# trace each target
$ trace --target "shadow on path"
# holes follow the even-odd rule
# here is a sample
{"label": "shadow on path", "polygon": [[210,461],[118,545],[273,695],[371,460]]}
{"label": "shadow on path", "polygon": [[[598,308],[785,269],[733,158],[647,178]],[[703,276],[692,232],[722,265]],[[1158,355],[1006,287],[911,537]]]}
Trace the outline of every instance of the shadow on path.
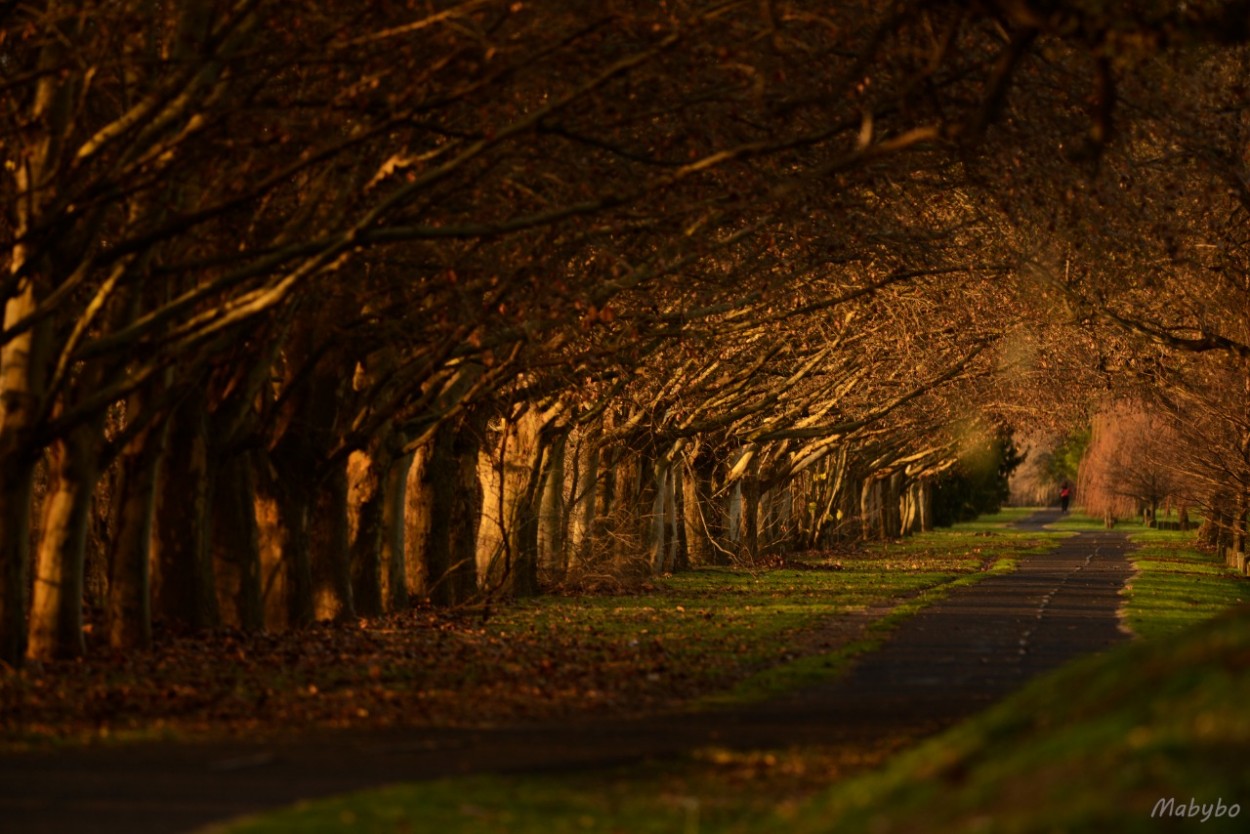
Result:
{"label": "shadow on path", "polygon": [[[1130,574],[1125,533],[1082,533],[1047,554],[1023,558],[1016,573],[991,576],[936,603],[901,625],[881,649],[865,657],[843,678],[754,708],[615,721],[600,719],[497,729],[408,729],[382,733],[329,733],[286,743],[158,744],[0,756],[0,829],[6,832],[174,832],[298,800],[391,783],[477,772],[549,772],[607,766],[678,753],[708,745],[747,749],[810,744],[860,746],[889,738],[917,741],[985,708],[1035,675],[1127,638],[1118,625],[1119,591]],[[1058,511],[1043,511],[1018,526],[1037,529],[1058,518]]]}

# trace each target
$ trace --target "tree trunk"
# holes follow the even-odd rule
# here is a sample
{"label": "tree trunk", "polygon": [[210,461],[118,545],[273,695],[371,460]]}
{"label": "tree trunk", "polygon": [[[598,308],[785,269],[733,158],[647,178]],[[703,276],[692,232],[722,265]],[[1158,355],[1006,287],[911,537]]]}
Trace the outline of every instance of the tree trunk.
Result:
{"label": "tree trunk", "polygon": [[743,521],[742,556],[749,562],[754,563],[760,555],[759,519],[760,495],[758,488],[758,483],[747,482],[744,486],[743,493]]}
{"label": "tree trunk", "polygon": [[758,459],[753,457],[748,473],[742,481],[742,536],[741,555],[750,562],[755,562],[760,556],[759,514],[761,495],[761,486],[758,476]]}
{"label": "tree trunk", "polygon": [[481,421],[477,418],[461,418],[441,424],[416,460],[408,487],[408,548],[418,554],[416,577],[419,581],[416,593],[436,605],[450,606],[465,602],[477,593],[477,568],[478,528],[481,519],[483,494],[477,471],[480,448]]}
{"label": "tree trunk", "polygon": [[210,447],[208,420],[201,398],[193,397],[182,403],[173,416],[160,473],[156,514],[155,597],[155,616],[166,624],[199,629],[215,627],[220,624],[215,575],[210,548],[212,501],[216,471],[214,455]]}
{"label": "tree trunk", "polygon": [[393,611],[405,609],[410,605],[409,582],[407,573],[405,508],[407,504],[407,490],[409,475],[415,459],[413,452],[400,456],[389,464],[383,482],[383,501],[382,532],[379,557],[383,568],[383,597],[386,607]]}
{"label": "tree trunk", "polygon": [[[110,556],[110,574],[106,617],[109,645],[115,649],[149,648],[152,640],[151,549],[159,464],[164,453],[166,426],[162,423],[139,432],[124,448],[119,459],[120,475],[112,508],[116,534]],[[140,407],[133,399],[127,411],[134,414]]]}
{"label": "tree trunk", "polygon": [[603,511],[596,537],[602,544],[602,551],[606,561],[621,566],[636,563],[644,541],[638,534],[639,507],[643,505],[643,493],[644,468],[639,455],[627,449],[618,449],[612,464],[610,477],[606,481],[602,496]]}
{"label": "tree trunk", "polygon": [[452,565],[451,544],[451,519],[447,516],[454,502],[452,495],[455,489],[454,426],[445,422],[437,428],[427,444],[417,456],[408,490],[407,546],[417,554],[413,571],[409,573],[414,595],[436,605],[454,605],[454,594],[448,574]]}
{"label": "tree trunk", "polygon": [[514,421],[506,422],[490,457],[490,480],[493,494],[488,495],[482,519],[484,534],[480,541],[482,563],[486,563],[490,585],[506,587],[511,595],[519,597],[533,596],[539,592],[538,569],[539,490],[545,452],[542,436],[542,415],[534,408],[529,408]]}
{"label": "tree trunk", "polygon": [[353,601],[358,614],[368,617],[380,615],[383,609],[382,579],[383,575],[382,548],[385,500],[384,482],[391,468],[375,449],[370,453],[354,451],[348,459],[348,493],[347,504],[351,536],[350,553]]}
{"label": "tree trunk", "polygon": [[860,495],[860,514],[862,529],[862,536],[865,541],[884,537],[879,529],[880,519],[880,500],[879,481],[875,479],[868,479],[863,482]]}
{"label": "tree trunk", "polygon": [[71,430],[66,438],[54,442],[48,449],[49,491],[44,503],[40,526],[40,538],[36,559],[36,575],[30,625],[28,655],[35,659],[79,657],[85,652],[82,616],[83,575],[87,531],[91,501],[98,474],[100,426],[89,424]]}
{"label": "tree trunk", "polygon": [[668,532],[666,521],[666,514],[669,503],[670,480],[668,476],[669,464],[662,456],[656,456],[650,460],[646,470],[647,480],[643,494],[641,535],[646,547],[646,561],[652,572],[658,574],[667,572]]}
{"label": "tree trunk", "polygon": [[1247,528],[1247,497],[1245,489],[1239,485],[1234,513],[1231,522],[1231,541],[1234,554],[1244,554],[1246,550]]}
{"label": "tree trunk", "polygon": [[[0,660],[12,667],[20,666],[26,654],[31,534],[30,526],[35,472],[42,450],[34,446],[33,429],[43,393],[50,320],[45,320],[0,347],[0,584]],[[6,330],[33,313],[37,305],[31,279],[22,279],[17,292],[5,303],[4,326]],[[21,246],[14,248],[12,268],[22,267]]]}
{"label": "tree trunk", "polygon": [[929,532],[933,530],[932,489],[932,484],[928,478],[922,478],[918,487],[918,501],[919,523],[921,532]]}
{"label": "tree trunk", "polygon": [[20,665],[26,654],[27,596],[31,514],[35,464],[21,448],[0,457],[0,584],[0,661],[14,668]]}
{"label": "tree trunk", "polygon": [[270,456],[262,454],[258,469],[256,511],[260,548],[266,628],[277,630],[311,624],[314,618],[311,569],[308,546],[308,517],[311,500],[297,482],[290,482],[280,478],[270,462]]}
{"label": "tree trunk", "polygon": [[511,596],[519,598],[536,596],[540,593],[539,576],[539,551],[538,538],[539,524],[538,499],[539,463],[535,461],[529,476],[517,481],[515,492],[508,496],[511,507],[508,514],[512,519],[508,533],[511,564],[508,586]]}
{"label": "tree trunk", "polygon": [[256,516],[256,483],[250,455],[238,453],[221,462],[215,482],[216,490],[212,501],[213,529],[211,539],[213,563],[218,581],[218,599],[223,621],[247,631],[257,631],[265,627],[264,597],[259,534]]}
{"label": "tree trunk", "polygon": [[916,518],[916,482],[910,482],[900,493],[900,534],[905,537],[910,536],[914,529]]}
{"label": "tree trunk", "polygon": [[[36,447],[34,435],[49,376],[50,341],[58,323],[52,315],[30,323],[49,287],[55,285],[57,248],[54,244],[37,263],[31,259],[30,241],[40,239],[30,233],[41,224],[44,205],[57,196],[45,186],[62,162],[61,155],[77,110],[81,90],[58,70],[70,59],[71,39],[83,22],[71,14],[61,21],[60,37],[46,38],[39,52],[36,90],[33,96],[11,98],[10,117],[30,126],[32,140],[25,155],[16,147],[9,155],[21,161],[5,174],[14,190],[7,194],[25,194],[25,198],[11,202],[5,217],[5,239],[9,242],[3,322],[3,331],[9,333],[20,324],[31,325],[0,346],[0,584],[0,659],[14,668],[20,665],[27,652],[31,513],[35,471],[44,450]],[[45,7],[44,13],[55,17],[65,10]]]}
{"label": "tree trunk", "polygon": [[349,556],[350,545],[347,503],[348,493],[348,482],[345,465],[333,468],[313,492],[313,508],[309,528],[309,541],[314,600],[314,615],[317,620],[350,620],[355,616]]}
{"label": "tree trunk", "polygon": [[886,479],[882,481],[882,488],[883,494],[881,503],[882,525],[885,537],[891,539],[899,537],[902,532],[901,505],[901,487],[904,476],[902,472],[894,472]]}
{"label": "tree trunk", "polygon": [[786,536],[791,513],[790,490],[787,484],[769,488],[765,493],[763,501],[765,522],[762,526],[763,534],[762,552],[766,554],[784,553]]}
{"label": "tree trunk", "polygon": [[673,484],[670,493],[670,517],[673,529],[673,542],[670,563],[672,572],[682,572],[690,570],[689,540],[687,533],[685,502],[685,488],[684,465],[682,459],[678,456],[669,468]]}
{"label": "tree trunk", "polygon": [[598,438],[584,429],[579,431],[575,457],[575,476],[572,500],[570,539],[569,546],[576,564],[581,565],[589,561],[592,553],[599,478],[599,463],[600,459]]}
{"label": "tree trunk", "polygon": [[553,439],[547,454],[547,460],[542,477],[539,520],[539,544],[541,560],[558,576],[563,576],[568,570],[568,557],[566,548],[567,528],[565,514],[564,494],[566,471],[566,452],[568,433],[562,432]]}
{"label": "tree trunk", "polygon": [[740,481],[734,483],[727,500],[726,525],[726,543],[730,552],[736,554],[741,551],[743,538],[744,516],[743,507],[744,503],[743,496],[744,491],[742,482]]}
{"label": "tree trunk", "polygon": [[722,564],[725,560],[723,552],[717,545],[722,535],[719,509],[715,506],[714,491],[715,459],[710,455],[700,450],[690,457],[688,475],[683,480],[683,511],[685,534],[690,561],[696,565]]}

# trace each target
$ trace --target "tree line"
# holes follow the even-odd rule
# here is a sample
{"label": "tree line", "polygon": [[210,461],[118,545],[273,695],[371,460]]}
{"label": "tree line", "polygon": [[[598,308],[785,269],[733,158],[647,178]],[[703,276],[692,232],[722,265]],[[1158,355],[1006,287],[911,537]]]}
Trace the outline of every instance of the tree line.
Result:
{"label": "tree line", "polygon": [[1191,457],[1223,527],[1244,537],[1246,484],[1244,263],[1241,258],[1244,3],[1149,4],[1114,13],[1095,3],[985,3],[609,2],[274,3],[267,0],[46,0],[0,6],[3,328],[0,332],[0,657],[8,664],[85,652],[84,608],[114,649],[148,646],[156,629],[278,628],[500,594],[525,595],[574,574],[658,571],[826,545],[840,537],[895,536],[934,523],[934,488],[1018,422],[1067,419],[1098,391],[1146,386],[1161,403],[1220,425],[1240,456],[1201,470],[1206,432]]}

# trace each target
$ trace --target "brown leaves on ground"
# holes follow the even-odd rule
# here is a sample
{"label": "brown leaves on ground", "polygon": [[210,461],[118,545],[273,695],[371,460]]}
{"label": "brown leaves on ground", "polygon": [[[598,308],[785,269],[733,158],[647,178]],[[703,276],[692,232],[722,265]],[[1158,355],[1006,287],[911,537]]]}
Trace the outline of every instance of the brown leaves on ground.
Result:
{"label": "brown leaves on ground", "polygon": [[120,654],[96,647],[87,658],[0,673],[0,746],[172,735],[183,738],[295,733],[315,728],[488,725],[596,714],[637,715],[677,708],[697,697],[728,688],[754,672],[807,654],[828,651],[855,638],[863,625],[919,591],[977,567],[961,547],[948,552],[844,554],[836,561],[818,554],[788,568],[757,570],[708,569],[634,588],[632,593],[554,595],[505,605],[486,620],[481,612],[418,609],[373,620],[331,624],[280,634],[245,634],[230,631],[165,640],[151,651]]}
{"label": "brown leaves on ground", "polygon": [[[170,734],[190,737],[297,731],[314,727],[370,727],[404,725],[476,725],[604,711],[620,714],[660,709],[694,693],[693,680],[702,676],[687,654],[676,664],[659,636],[596,633],[594,629],[533,623],[521,628],[462,614],[418,610],[369,622],[319,625],[307,630],[277,635],[224,632],[169,641],[148,652],[96,656],[0,674],[0,742],[9,745],[60,739],[73,741]],[[723,665],[724,655],[706,661]]]}

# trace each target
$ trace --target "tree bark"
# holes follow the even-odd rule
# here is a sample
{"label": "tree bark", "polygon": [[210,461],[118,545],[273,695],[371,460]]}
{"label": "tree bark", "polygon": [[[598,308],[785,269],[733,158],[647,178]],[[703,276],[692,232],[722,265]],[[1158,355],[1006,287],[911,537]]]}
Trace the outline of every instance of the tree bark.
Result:
{"label": "tree bark", "polygon": [[314,618],[311,566],[309,559],[307,527],[310,502],[307,496],[291,495],[291,491],[299,491],[299,485],[280,478],[271,463],[271,456],[261,453],[261,464],[258,468],[256,510],[260,548],[266,628],[277,630],[311,624]]}
{"label": "tree bark", "polygon": [[[0,347],[0,660],[12,667],[18,667],[26,656],[31,532],[30,525],[35,472],[40,450],[35,448],[32,435],[42,393],[48,327],[44,324],[39,324]],[[37,305],[28,279],[22,288],[5,304],[4,325],[7,329],[35,311]]]}
{"label": "tree bark", "polygon": [[882,516],[882,527],[886,538],[898,538],[902,533],[901,503],[904,474],[900,471],[896,471],[882,482],[883,495],[881,508]]}
{"label": "tree bark", "polygon": [[933,528],[932,517],[933,513],[932,504],[932,484],[928,478],[922,478],[918,486],[918,501],[919,523],[921,532],[930,532]]}
{"label": "tree bark", "polygon": [[600,458],[598,437],[583,429],[578,432],[575,459],[575,477],[572,501],[570,546],[574,563],[581,566],[590,560],[594,543],[594,534],[600,474],[599,469]]}
{"label": "tree bark", "polygon": [[[36,448],[34,433],[48,385],[50,345],[56,322],[52,316],[41,318],[0,346],[0,584],[0,659],[16,668],[26,656],[28,639],[27,602],[29,593],[30,527],[35,470],[44,449]],[[34,262],[28,241],[31,230],[39,225],[44,204],[55,196],[50,189],[41,187],[58,165],[79,96],[77,84],[67,83],[59,72],[81,21],[74,15],[62,17],[61,3],[46,8],[43,13],[63,22],[61,37],[46,38],[37,58],[37,83],[27,111],[14,114],[31,127],[32,140],[25,154],[14,148],[13,158],[22,160],[12,168],[11,181],[15,192],[26,197],[12,202],[5,239],[12,241],[6,279],[13,282],[4,302],[3,328],[6,333],[31,319],[57,272],[52,255]]]}
{"label": "tree bark", "polygon": [[215,573],[210,549],[212,502],[216,472],[214,453],[210,446],[208,421],[202,398],[195,396],[183,402],[173,414],[160,473],[156,513],[155,598],[155,617],[168,625],[177,625],[197,630],[220,625]]}
{"label": "tree bark", "polygon": [[715,458],[704,450],[699,450],[689,458],[689,476],[683,479],[683,497],[685,529],[690,561],[696,565],[724,564],[727,560],[725,552],[719,545],[723,536],[721,513],[714,496]]}
{"label": "tree bark", "polygon": [[314,615],[317,620],[350,620],[355,615],[349,554],[348,483],[346,466],[336,466],[312,489],[312,511],[309,527],[309,542],[313,584]]}
{"label": "tree bark", "polygon": [[25,658],[27,641],[27,597],[30,533],[35,463],[20,449],[0,457],[0,582],[4,583],[0,591],[0,661],[12,667],[18,667]]}
{"label": "tree bark", "polygon": [[385,474],[383,485],[383,531],[380,544],[380,559],[383,569],[383,591],[384,609],[394,611],[406,609],[410,605],[409,584],[407,573],[405,511],[409,473],[415,457],[409,452],[392,461]]}
{"label": "tree bark", "polygon": [[643,493],[644,501],[640,503],[641,515],[641,539],[645,543],[646,561],[652,572],[658,574],[667,572],[668,536],[668,528],[666,522],[666,513],[669,502],[668,496],[670,485],[668,474],[668,462],[661,456],[655,456],[649,460],[646,469],[647,479]]}
{"label": "tree bark", "polygon": [[757,458],[752,459],[748,473],[742,481],[742,540],[741,555],[751,562],[755,561],[760,557],[759,514],[761,494]]}
{"label": "tree bark", "polygon": [[673,530],[673,541],[670,563],[672,572],[684,572],[690,569],[689,541],[686,521],[685,498],[685,490],[684,463],[679,456],[672,464],[670,469],[673,485],[670,494],[670,514]]}
{"label": "tree bark", "polygon": [[84,560],[90,507],[98,472],[100,448],[98,440],[99,426],[88,424],[72,429],[66,438],[54,441],[48,449],[49,487],[40,522],[40,539],[36,557],[36,575],[31,613],[28,653],[31,658],[43,660],[81,656],[85,651],[82,616]]}
{"label": "tree bark", "polygon": [[438,426],[429,442],[417,457],[408,486],[408,548],[417,554],[415,578],[419,579],[416,594],[436,605],[449,606],[465,602],[477,593],[478,560],[478,526],[481,518],[483,493],[477,472],[481,424],[479,418],[458,418]]}
{"label": "tree bark", "polygon": [[259,534],[256,516],[256,487],[251,455],[239,453],[224,460],[215,479],[215,492],[212,502],[212,557],[218,582],[218,599],[223,621],[247,631],[257,631],[265,627],[264,599]]}
{"label": "tree bark", "polygon": [[880,498],[879,479],[867,479],[862,484],[860,495],[860,514],[862,530],[862,536],[864,540],[871,540],[875,538],[882,538],[883,534],[880,530]]}
{"label": "tree bark", "polygon": [[[149,648],[152,640],[152,596],[151,569],[153,525],[156,504],[159,463],[164,453],[166,426],[163,422],[140,431],[123,449],[119,460],[120,474],[112,509],[116,533],[109,561],[109,584],[106,617],[109,646],[115,649]],[[141,407],[133,397],[128,412],[134,413]]]}
{"label": "tree bark", "polygon": [[348,508],[351,536],[350,553],[353,601],[358,614],[368,617],[380,615],[383,609],[382,581],[383,577],[382,544],[384,532],[385,482],[391,468],[386,460],[380,458],[376,448],[370,452],[353,452],[348,461]]}
{"label": "tree bark", "polygon": [[540,559],[558,576],[564,576],[568,568],[568,556],[566,547],[567,533],[564,496],[566,465],[567,432],[561,432],[552,441],[547,453],[540,494],[539,535]]}
{"label": "tree bark", "polygon": [[487,568],[488,583],[495,587],[505,587],[511,596],[524,597],[538,595],[539,548],[538,544],[540,487],[545,451],[542,436],[542,416],[536,408],[529,408],[503,426],[489,460],[489,481],[491,490],[486,499],[479,559]]}

